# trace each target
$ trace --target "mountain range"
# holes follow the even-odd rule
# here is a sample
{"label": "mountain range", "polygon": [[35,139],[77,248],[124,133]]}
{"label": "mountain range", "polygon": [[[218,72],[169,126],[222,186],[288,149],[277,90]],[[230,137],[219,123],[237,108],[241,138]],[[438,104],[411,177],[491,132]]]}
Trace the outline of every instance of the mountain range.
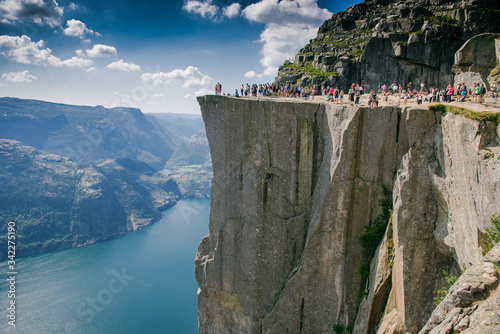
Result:
{"label": "mountain range", "polygon": [[[161,211],[174,205],[180,197],[209,195],[211,175],[203,172],[203,192],[195,191],[200,184],[198,175],[190,176],[191,169],[176,174],[181,188],[173,177],[160,172],[171,158],[176,158],[169,166],[173,168],[206,163],[211,171],[205,132],[200,130],[203,124],[200,116],[191,116],[160,114],[158,118],[151,115],[144,115],[139,109],[78,106],[12,98],[0,98],[0,222],[0,260],[6,259],[7,222],[12,221],[16,223],[17,233],[17,256],[23,256],[87,244],[148,226],[162,217]],[[188,139],[196,133],[194,139]]]}

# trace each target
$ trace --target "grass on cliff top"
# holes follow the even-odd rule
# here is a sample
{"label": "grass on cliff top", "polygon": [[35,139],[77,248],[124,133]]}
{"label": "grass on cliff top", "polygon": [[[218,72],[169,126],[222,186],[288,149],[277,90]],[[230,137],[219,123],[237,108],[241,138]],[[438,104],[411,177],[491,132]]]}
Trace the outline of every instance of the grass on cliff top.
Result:
{"label": "grass on cliff top", "polygon": [[439,104],[431,105],[427,108],[431,111],[449,112],[458,115],[474,120],[481,121],[492,121],[499,125],[500,121],[500,113],[482,112],[478,112],[472,111],[461,107]]}

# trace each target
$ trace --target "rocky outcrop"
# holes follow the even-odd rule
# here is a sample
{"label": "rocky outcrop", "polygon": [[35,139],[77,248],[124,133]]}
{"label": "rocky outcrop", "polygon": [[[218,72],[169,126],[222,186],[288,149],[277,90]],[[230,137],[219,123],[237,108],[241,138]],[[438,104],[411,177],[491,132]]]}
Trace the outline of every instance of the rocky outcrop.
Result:
{"label": "rocky outcrop", "polygon": [[297,54],[293,62],[287,62],[281,67],[276,81],[280,84],[299,84],[303,86],[315,86],[318,91],[330,85],[345,90],[354,82],[365,84],[367,89],[377,89],[380,82],[390,84],[394,83],[406,85],[412,82],[415,89],[422,81],[428,87],[436,87],[443,88],[454,81],[454,73],[452,69],[455,54],[470,38],[483,33],[500,33],[500,2],[492,0],[465,0],[461,1],[435,0],[429,1],[365,0],[364,2],[351,6],[344,11],[335,14],[320,27],[317,36]]}
{"label": "rocky outcrop", "polygon": [[453,333],[496,333],[500,333],[500,304],[499,273],[496,268],[500,265],[500,244],[493,249],[482,259],[474,264],[471,268],[467,269],[457,281],[450,289],[447,295],[444,299],[438,306],[425,326],[419,333],[422,334]]}
{"label": "rocky outcrop", "polygon": [[[224,97],[206,96],[199,98],[212,156],[214,175],[212,186],[210,233],[201,241],[196,259],[196,277],[199,284],[198,309],[200,333],[321,333],[330,331],[336,325],[352,328],[354,333],[416,333],[425,326],[431,315],[436,291],[446,284],[441,270],[455,273],[482,259],[479,239],[492,213],[500,211],[500,160],[492,157],[500,156],[499,126],[492,122],[478,122],[456,115],[424,110],[387,107],[369,108],[302,102],[281,102],[269,100],[247,100]],[[367,255],[358,240],[380,211],[383,184],[392,189],[394,210],[392,219],[372,261],[368,280],[365,285],[358,272]]]}
{"label": "rocky outcrop", "polygon": [[452,69],[455,73],[455,86],[459,83],[465,83],[468,87],[472,88],[475,83],[484,84],[488,91],[492,88],[498,88],[498,84],[493,79],[490,85],[490,81],[494,76],[490,75],[495,67],[500,64],[500,34],[485,33],[476,36],[467,41],[455,54],[455,62]]}

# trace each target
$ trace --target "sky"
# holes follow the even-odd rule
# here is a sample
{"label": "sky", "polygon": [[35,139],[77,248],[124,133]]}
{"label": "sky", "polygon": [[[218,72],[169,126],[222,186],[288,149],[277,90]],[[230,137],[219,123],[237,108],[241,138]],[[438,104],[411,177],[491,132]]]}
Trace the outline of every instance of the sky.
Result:
{"label": "sky", "polygon": [[215,84],[220,82],[223,93],[232,93],[243,84],[274,82],[278,68],[285,60],[290,59],[315,36],[320,25],[333,14],[361,0],[262,0],[258,1],[206,0],[0,0],[0,96],[36,99],[67,104],[136,107],[147,113],[167,112],[182,113],[200,113],[195,96],[213,94]]}

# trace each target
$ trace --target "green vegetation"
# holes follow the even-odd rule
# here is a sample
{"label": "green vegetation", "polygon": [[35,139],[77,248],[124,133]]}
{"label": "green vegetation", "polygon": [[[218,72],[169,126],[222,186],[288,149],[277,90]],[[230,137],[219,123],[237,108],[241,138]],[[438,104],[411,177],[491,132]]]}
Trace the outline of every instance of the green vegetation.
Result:
{"label": "green vegetation", "polygon": [[319,55],[319,53],[317,52],[299,52],[298,55],[308,56],[309,55]]}
{"label": "green vegetation", "polygon": [[365,250],[365,260],[360,265],[358,272],[363,281],[363,287],[365,286],[370,272],[370,263],[375,253],[378,246],[384,237],[387,226],[392,219],[392,192],[389,187],[383,185],[382,190],[383,198],[379,202],[382,211],[375,219],[372,224],[365,226],[363,235],[360,238],[361,245]]}
{"label": "green vegetation", "polygon": [[[482,250],[483,256],[487,254],[496,244],[500,242],[500,213],[494,213],[490,218],[492,226],[491,228],[486,228],[484,234],[480,243]],[[434,296],[434,302],[435,306],[439,305],[439,304],[446,296],[450,287],[458,280],[458,276],[454,275],[443,270],[443,274],[448,286],[443,287],[438,290],[435,298]],[[500,265],[495,263],[495,267],[500,273]]]}
{"label": "green vegetation", "polygon": [[[484,159],[488,162],[490,160],[495,158],[495,153],[493,153],[491,149],[487,148],[483,149],[486,151],[487,151],[484,155]],[[497,158],[500,159],[500,156]]]}
{"label": "green vegetation", "polygon": [[346,333],[352,333],[352,332],[354,328],[354,323],[350,323],[346,328],[345,326],[341,324],[337,324],[332,326],[332,332],[337,334]]}
{"label": "green vegetation", "polygon": [[360,265],[360,267],[357,273],[362,277],[364,283],[368,279],[370,272],[369,264],[365,262],[362,262]]}
{"label": "green vegetation", "polygon": [[332,331],[337,334],[343,333],[345,332],[345,328],[344,326],[340,324],[337,324],[333,326]]}
{"label": "green vegetation", "polygon": [[481,9],[485,12],[498,13],[500,13],[500,9],[482,8],[484,9]]}
{"label": "green vegetation", "polygon": [[[324,47],[325,45],[329,45],[338,46],[343,48],[347,48],[355,44],[359,45],[368,42],[369,38],[367,36],[373,34],[373,29],[358,29],[360,28],[342,32],[337,32],[329,31],[325,33],[322,37],[318,37],[312,40],[308,45],[312,47]],[[356,37],[355,42],[350,38]]]}
{"label": "green vegetation", "polygon": [[432,111],[439,111],[444,113],[448,112],[468,118],[473,120],[482,121],[492,121],[499,125],[500,121],[500,113],[482,112],[476,112],[463,108],[455,106],[447,105],[437,104],[435,105],[431,105],[427,108]]}
{"label": "green vegetation", "polygon": [[491,78],[500,74],[500,68],[498,67],[497,67],[493,69],[490,73],[488,77],[488,79],[492,79]]}
{"label": "green vegetation", "polygon": [[457,20],[448,15],[440,15],[442,16],[421,17],[417,18],[420,19],[430,21],[430,23],[434,24],[443,25],[453,26],[457,26],[458,22]]}
{"label": "green vegetation", "polygon": [[[329,31],[326,33],[326,37],[323,39],[334,39],[343,38],[347,37],[348,38],[352,36],[368,35],[373,33],[374,29],[362,29],[358,28],[356,29],[351,30],[344,32],[339,32]],[[322,40],[319,38],[317,38],[312,41],[317,41]]]}
{"label": "green vegetation", "polygon": [[360,57],[364,54],[364,50],[359,47],[360,46],[355,46],[348,55],[352,57],[357,61],[359,61]]}
{"label": "green vegetation", "polygon": [[457,8],[453,7],[449,8],[445,7],[431,7],[432,11],[435,12],[451,12],[455,10]]}
{"label": "green vegetation", "polygon": [[445,298],[448,293],[449,287],[450,287],[457,281],[458,277],[449,273],[444,270],[443,269],[443,274],[447,283],[450,286],[446,287],[446,286],[441,288],[437,291],[437,295],[434,299],[434,305],[437,306],[439,305],[441,301]]}
{"label": "green vegetation", "polygon": [[393,210],[391,210],[388,228],[388,239],[386,247],[387,249],[387,264],[391,267],[393,266],[394,258],[395,257],[394,253],[394,249],[393,228]]}
{"label": "green vegetation", "polygon": [[283,68],[287,68],[292,70],[292,72],[297,73],[303,73],[312,77],[313,78],[319,78],[326,79],[331,76],[339,76],[337,72],[326,72],[320,69],[315,68],[312,64],[308,63],[304,63],[299,65],[293,63],[291,64],[285,64],[281,67]]}
{"label": "green vegetation", "polygon": [[361,245],[366,251],[369,258],[373,256],[385,233],[386,228],[391,218],[392,204],[392,192],[385,184],[382,188],[383,198],[379,202],[382,211],[375,219],[372,225],[366,226],[364,233],[360,238]]}
{"label": "green vegetation", "polygon": [[480,242],[480,247],[481,245],[483,255],[486,255],[500,240],[500,213],[494,213],[490,219],[492,226],[491,228],[486,228],[485,233],[482,238]]}

